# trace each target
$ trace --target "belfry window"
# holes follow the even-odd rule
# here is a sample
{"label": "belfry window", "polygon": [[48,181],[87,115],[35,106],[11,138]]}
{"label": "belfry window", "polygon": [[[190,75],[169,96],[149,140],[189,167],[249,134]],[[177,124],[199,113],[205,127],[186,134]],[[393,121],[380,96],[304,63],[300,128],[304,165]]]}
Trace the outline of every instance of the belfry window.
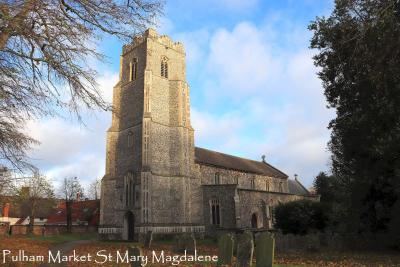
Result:
{"label": "belfry window", "polygon": [[253,179],[255,178],[251,179],[250,183],[251,181],[251,189],[255,189],[255,179]]}
{"label": "belfry window", "polygon": [[218,172],[216,172],[214,176],[214,184],[220,184],[220,173]]}
{"label": "belfry window", "polygon": [[283,182],[280,182],[279,185],[279,191],[282,192],[283,192]]}
{"label": "belfry window", "polygon": [[221,220],[220,215],[220,207],[219,200],[215,199],[213,199],[210,201],[211,215],[211,224],[214,225],[220,225]]}
{"label": "belfry window", "polygon": [[164,57],[161,61],[161,77],[168,78],[168,65],[167,58]]}
{"label": "belfry window", "polygon": [[132,62],[130,62],[129,80],[130,81],[136,80],[137,78],[137,58],[134,58]]}
{"label": "belfry window", "polygon": [[269,180],[266,180],[265,185],[266,183],[266,189],[264,190],[269,191],[270,191],[270,185]]}

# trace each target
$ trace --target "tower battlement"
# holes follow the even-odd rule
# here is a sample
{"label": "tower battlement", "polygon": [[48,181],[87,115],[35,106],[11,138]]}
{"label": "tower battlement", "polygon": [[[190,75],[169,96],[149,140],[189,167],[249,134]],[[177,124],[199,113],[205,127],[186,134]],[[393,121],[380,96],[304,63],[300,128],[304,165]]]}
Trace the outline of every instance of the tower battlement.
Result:
{"label": "tower battlement", "polygon": [[139,45],[143,43],[146,39],[146,38],[150,38],[155,41],[167,47],[175,50],[185,55],[185,51],[184,46],[181,42],[174,42],[169,36],[165,35],[159,35],[156,31],[156,30],[149,28],[143,34],[135,36],[133,39],[131,44],[127,44],[123,46],[123,54],[129,53],[130,51]]}

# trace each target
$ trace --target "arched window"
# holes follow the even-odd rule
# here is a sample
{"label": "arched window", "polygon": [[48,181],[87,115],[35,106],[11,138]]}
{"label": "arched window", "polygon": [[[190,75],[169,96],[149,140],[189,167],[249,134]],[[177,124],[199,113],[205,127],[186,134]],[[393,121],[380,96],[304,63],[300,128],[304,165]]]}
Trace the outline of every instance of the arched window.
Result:
{"label": "arched window", "polygon": [[125,176],[124,178],[125,188],[125,206],[127,207],[134,206],[134,197],[135,199],[134,184],[133,174],[132,172],[128,172]]}
{"label": "arched window", "polygon": [[251,189],[255,189],[255,180],[253,177],[250,182],[251,182]]}
{"label": "arched window", "polygon": [[161,61],[161,77],[168,78],[168,65],[167,58],[165,57],[163,57]]}
{"label": "arched window", "polygon": [[280,182],[279,185],[279,191],[282,192],[283,192],[283,182]]}
{"label": "arched window", "polygon": [[221,221],[220,214],[220,204],[218,199],[214,199],[210,200],[211,218],[211,224],[214,225],[220,225]]}
{"label": "arched window", "polygon": [[265,185],[266,189],[264,190],[269,191],[270,191],[270,185],[269,180],[267,180],[265,181],[266,187]]}
{"label": "arched window", "polygon": [[129,80],[130,81],[136,80],[137,78],[137,58],[134,58],[132,62],[130,62]]}
{"label": "arched window", "polygon": [[130,131],[129,130],[127,137],[127,145],[128,147],[132,147],[133,145],[133,133]]}
{"label": "arched window", "polygon": [[220,173],[218,172],[216,172],[214,176],[214,184],[220,184]]}

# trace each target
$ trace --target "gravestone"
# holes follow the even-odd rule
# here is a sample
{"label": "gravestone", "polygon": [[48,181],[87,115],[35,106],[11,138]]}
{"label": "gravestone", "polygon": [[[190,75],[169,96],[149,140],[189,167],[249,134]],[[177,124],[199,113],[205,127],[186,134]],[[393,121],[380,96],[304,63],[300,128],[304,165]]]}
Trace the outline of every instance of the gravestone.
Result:
{"label": "gravestone", "polygon": [[131,267],[142,267],[142,256],[143,256],[142,252],[140,248],[135,246],[132,246],[128,248],[129,257],[133,257],[134,256],[135,261],[131,261],[130,264]]}
{"label": "gravestone", "polygon": [[148,231],[146,234],[144,242],[144,247],[146,248],[150,248],[152,244],[153,234],[153,232],[152,231]]}
{"label": "gravestone", "polygon": [[218,265],[227,265],[231,266],[232,262],[234,242],[231,234],[224,234],[219,238],[218,243]]}
{"label": "gravestone", "polygon": [[246,231],[242,234],[238,235],[237,240],[237,261],[236,266],[239,267],[247,267],[251,266],[252,261],[253,257],[254,245],[253,236],[251,232]]}
{"label": "gravestone", "polygon": [[183,234],[178,236],[176,241],[175,252],[182,253],[186,252],[185,251],[185,249],[188,254],[194,254],[196,249],[196,241],[194,236],[192,235],[194,234]]}
{"label": "gravestone", "polygon": [[255,249],[256,259],[256,267],[272,267],[273,265],[274,257],[275,241],[272,235],[273,234],[267,233],[269,232],[264,232],[259,234],[256,237],[255,243],[256,245]]}

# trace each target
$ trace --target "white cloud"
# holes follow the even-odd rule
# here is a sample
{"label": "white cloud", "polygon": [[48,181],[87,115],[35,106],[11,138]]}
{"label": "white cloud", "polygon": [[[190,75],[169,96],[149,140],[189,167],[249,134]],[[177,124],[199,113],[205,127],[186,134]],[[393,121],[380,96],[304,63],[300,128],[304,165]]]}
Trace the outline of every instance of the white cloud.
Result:
{"label": "white cloud", "polygon": [[[285,31],[279,32],[276,27],[279,23],[279,15],[272,23],[258,27],[246,22],[238,23],[232,30],[219,29],[211,34],[207,68],[203,74],[201,86],[207,107],[206,114],[198,106],[193,115],[193,122],[199,147],[204,146],[259,160],[262,154],[266,154],[268,161],[291,176],[295,173],[299,174],[307,186],[311,184],[314,175],[321,171],[328,169],[329,154],[326,149],[329,138],[329,132],[326,128],[334,112],[327,109],[322,87],[316,74],[317,70],[313,65],[312,54],[304,40],[300,42],[299,36],[304,32],[286,22]],[[297,36],[291,37],[292,31]],[[282,45],[282,38],[286,43]]]}
{"label": "white cloud", "polygon": [[240,93],[250,94],[259,89],[275,76],[275,74],[280,67],[278,61],[274,59],[271,55],[270,49],[266,43],[259,37],[263,35],[258,29],[249,23],[240,23],[230,32],[225,29],[220,29],[216,31],[211,39],[210,46],[210,52],[208,64],[209,73],[214,74],[222,90],[236,91]]}
{"label": "white cloud", "polygon": [[[84,124],[79,124],[73,117],[68,119],[59,117],[43,119],[39,121],[29,121],[26,131],[34,138],[38,140],[41,144],[33,148],[30,154],[33,163],[50,178],[57,183],[65,177],[78,176],[85,185],[92,180],[99,178],[104,174],[105,166],[105,155],[106,131],[111,122],[111,114],[108,112],[83,112],[82,116]],[[106,72],[98,79],[99,89],[105,100],[111,103],[113,86],[117,83],[118,74],[111,72]]]}

